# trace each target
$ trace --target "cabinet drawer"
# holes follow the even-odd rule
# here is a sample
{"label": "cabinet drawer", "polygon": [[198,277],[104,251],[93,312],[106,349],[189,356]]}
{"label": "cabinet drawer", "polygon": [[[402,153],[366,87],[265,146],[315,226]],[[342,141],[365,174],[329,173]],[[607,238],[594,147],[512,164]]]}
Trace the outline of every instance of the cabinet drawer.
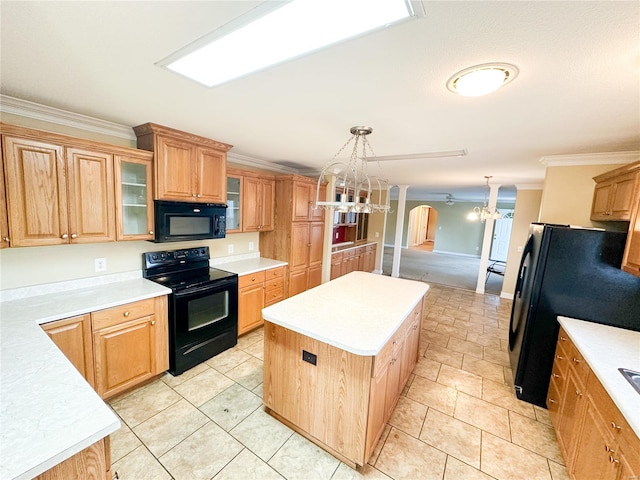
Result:
{"label": "cabinet drawer", "polygon": [[569,361],[575,371],[577,378],[581,381],[583,385],[586,385],[588,375],[589,377],[590,370],[589,366],[575,346],[572,345]]}
{"label": "cabinet drawer", "polygon": [[266,277],[264,271],[257,272],[245,275],[239,277],[238,282],[238,288],[241,288],[256,284],[263,283]]}
{"label": "cabinet drawer", "polygon": [[153,298],[122,305],[91,313],[92,325],[94,331],[146,316],[155,314],[155,302]]}
{"label": "cabinet drawer", "polygon": [[636,444],[638,440],[633,431],[620,411],[595,375],[591,375],[587,382],[587,391],[603,418],[607,427],[607,431],[613,435],[618,441],[620,437],[624,437],[628,440],[632,440]]}
{"label": "cabinet drawer", "polygon": [[560,385],[552,378],[550,382],[549,389],[547,397],[547,405],[551,421],[556,429],[558,429],[560,419],[558,417],[558,412],[560,405],[560,394],[563,390],[561,385]]}
{"label": "cabinet drawer", "polygon": [[285,271],[285,267],[283,266],[281,267],[273,268],[265,271],[265,277],[267,281],[274,278],[284,278]]}
{"label": "cabinet drawer", "polygon": [[384,346],[377,356],[375,356],[373,377],[377,377],[387,365],[391,362],[393,358],[398,356],[398,351],[403,344],[403,340],[407,330],[410,328],[414,320],[414,316],[412,312],[404,321]]}
{"label": "cabinet drawer", "polygon": [[265,306],[272,305],[270,304],[276,303],[284,299],[284,278],[279,278],[281,279],[268,280],[265,285]]}

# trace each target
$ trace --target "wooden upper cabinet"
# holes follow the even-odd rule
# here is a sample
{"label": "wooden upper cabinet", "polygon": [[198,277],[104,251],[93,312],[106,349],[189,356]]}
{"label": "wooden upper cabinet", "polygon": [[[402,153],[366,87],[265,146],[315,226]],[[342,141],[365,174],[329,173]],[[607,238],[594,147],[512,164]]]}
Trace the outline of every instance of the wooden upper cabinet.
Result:
{"label": "wooden upper cabinet", "polygon": [[34,246],[64,244],[69,243],[68,205],[66,165],[63,146],[35,140],[8,136],[3,136],[8,217],[12,246]]}
{"label": "wooden upper cabinet", "polygon": [[640,162],[636,162],[606,173],[593,178],[596,182],[593,199],[591,215],[591,220],[598,221],[630,221],[634,207],[637,208],[637,202],[634,202],[636,190],[637,190],[640,176]]}
{"label": "wooden upper cabinet", "polygon": [[[293,187],[293,197],[294,201],[292,213],[293,213],[292,221],[324,221],[324,210],[321,208],[315,209],[316,192],[317,184],[294,182]],[[325,200],[326,185],[322,185],[319,196],[321,201]]]}
{"label": "wooden upper cabinet", "polygon": [[141,152],[137,155],[115,155],[114,160],[115,191],[116,205],[116,240],[153,240],[154,234],[153,174],[153,155],[149,152]]}
{"label": "wooden upper cabinet", "polygon": [[622,269],[637,276],[640,276],[640,187],[636,194],[635,207],[629,228],[624,256],[623,255]]}
{"label": "wooden upper cabinet", "polygon": [[233,146],[224,143],[151,123],[147,123],[133,128],[138,139],[138,147],[155,153],[156,168],[155,189],[155,199],[162,200],[199,202],[204,203],[226,203],[227,198],[226,158],[227,152]]}
{"label": "wooden upper cabinet", "polygon": [[229,188],[233,188],[231,196],[228,200],[227,223],[233,225],[235,232],[257,232],[272,231],[275,225],[274,210],[275,184],[275,176],[249,171],[230,168],[227,174],[227,184]]}
{"label": "wooden upper cabinet", "polygon": [[115,194],[113,166],[113,155],[106,153],[74,148],[68,148],[66,153],[67,159],[68,190],[69,194],[69,227],[71,243],[89,243],[115,241]]}
{"label": "wooden upper cabinet", "polygon": [[8,215],[7,209],[5,188],[4,169],[4,158],[0,163],[0,248],[5,248],[10,246],[10,242],[8,222],[7,213]]}

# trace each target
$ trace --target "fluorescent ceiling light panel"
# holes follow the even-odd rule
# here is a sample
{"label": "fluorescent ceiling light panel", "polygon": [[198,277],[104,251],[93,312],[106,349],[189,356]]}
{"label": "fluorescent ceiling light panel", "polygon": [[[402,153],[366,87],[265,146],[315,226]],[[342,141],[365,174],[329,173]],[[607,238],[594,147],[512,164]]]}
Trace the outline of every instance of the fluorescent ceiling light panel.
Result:
{"label": "fluorescent ceiling light panel", "polygon": [[[205,38],[190,45],[161,61],[160,65],[208,86],[214,86],[242,76],[320,49],[417,15],[412,7],[412,2],[405,0],[293,0],[274,10],[274,2],[267,2],[237,19],[232,25],[241,25],[230,31],[229,25],[222,27]],[[271,11],[259,17],[265,8]],[[421,9],[415,9],[421,14]]]}

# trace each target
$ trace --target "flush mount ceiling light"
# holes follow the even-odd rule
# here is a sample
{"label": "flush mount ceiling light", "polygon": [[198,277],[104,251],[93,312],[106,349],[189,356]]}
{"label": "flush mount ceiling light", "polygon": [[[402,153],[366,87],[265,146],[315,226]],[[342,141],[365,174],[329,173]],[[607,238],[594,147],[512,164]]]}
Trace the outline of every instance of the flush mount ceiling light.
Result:
{"label": "flush mount ceiling light", "polygon": [[482,96],[493,92],[515,79],[519,72],[518,68],[513,65],[505,63],[488,63],[467,68],[457,73],[450,78],[447,83],[447,87],[450,91],[465,96]]}
{"label": "flush mount ceiling light", "polygon": [[245,14],[157,63],[158,65],[188,77],[207,86],[211,87],[366,33],[413,17],[425,16],[421,1],[398,0],[290,0],[286,1],[267,1]]}

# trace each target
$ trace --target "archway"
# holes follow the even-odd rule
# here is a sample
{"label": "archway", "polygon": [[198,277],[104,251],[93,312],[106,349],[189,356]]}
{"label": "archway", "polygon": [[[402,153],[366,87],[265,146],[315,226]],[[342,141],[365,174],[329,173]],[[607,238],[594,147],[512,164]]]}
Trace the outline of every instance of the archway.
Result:
{"label": "archway", "polygon": [[438,210],[428,205],[420,205],[409,211],[409,219],[407,231],[407,247],[418,247],[429,251],[433,250],[437,230],[436,230],[438,215]]}

